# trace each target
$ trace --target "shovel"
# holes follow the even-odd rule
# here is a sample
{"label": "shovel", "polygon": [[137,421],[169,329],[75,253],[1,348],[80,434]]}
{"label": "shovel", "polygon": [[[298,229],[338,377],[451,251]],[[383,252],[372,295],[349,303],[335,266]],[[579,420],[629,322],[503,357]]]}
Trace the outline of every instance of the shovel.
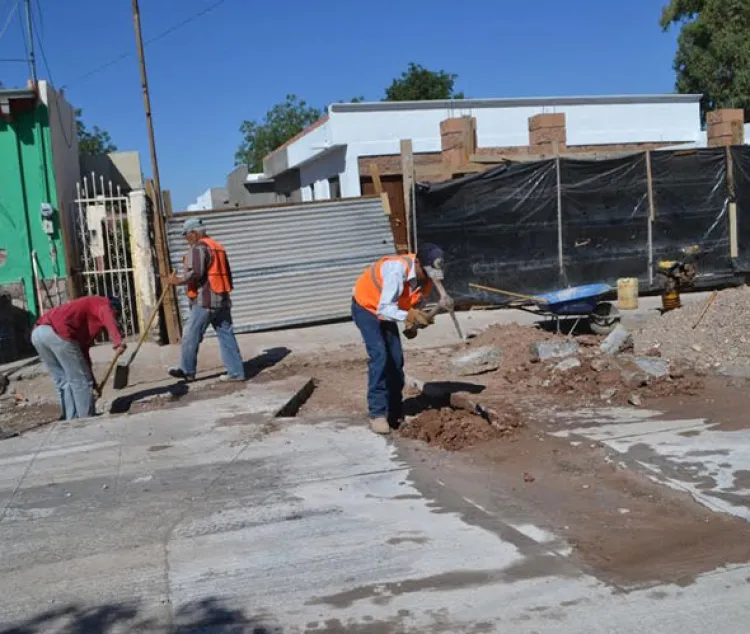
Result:
{"label": "shovel", "polygon": [[140,337],[135,349],[128,359],[117,364],[116,370],[112,387],[116,390],[121,390],[127,387],[129,380],[129,369],[140,348],[147,337],[155,319],[165,298],[167,293],[170,289],[170,285],[166,282],[162,293]]}
{"label": "shovel", "polygon": [[117,352],[113,358],[103,378],[100,383],[95,386],[95,391],[97,398],[101,397],[102,392],[110,377],[115,367],[122,352]]}

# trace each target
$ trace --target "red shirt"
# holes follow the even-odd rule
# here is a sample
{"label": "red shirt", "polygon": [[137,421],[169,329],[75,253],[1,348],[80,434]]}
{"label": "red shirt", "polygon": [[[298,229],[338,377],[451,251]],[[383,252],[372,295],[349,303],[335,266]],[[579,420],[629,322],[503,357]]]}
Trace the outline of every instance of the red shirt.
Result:
{"label": "red shirt", "polygon": [[63,339],[79,344],[84,355],[89,361],[89,350],[98,336],[106,329],[115,348],[122,344],[122,337],[119,330],[115,313],[108,299],[100,296],[89,296],[73,300],[51,310],[40,318],[35,325],[46,325],[52,327],[56,334]]}

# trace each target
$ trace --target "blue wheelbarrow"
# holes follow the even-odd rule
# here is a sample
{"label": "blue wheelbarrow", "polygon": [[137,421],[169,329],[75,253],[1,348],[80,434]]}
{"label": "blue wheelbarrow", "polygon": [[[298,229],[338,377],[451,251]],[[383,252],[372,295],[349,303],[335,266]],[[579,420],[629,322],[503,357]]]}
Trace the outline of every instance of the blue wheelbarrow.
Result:
{"label": "blue wheelbarrow", "polygon": [[555,322],[556,332],[561,333],[560,318],[574,319],[573,325],[566,334],[571,335],[583,319],[587,320],[591,331],[600,335],[607,335],[620,323],[620,315],[618,309],[610,302],[602,301],[603,297],[611,293],[614,289],[607,284],[599,283],[563,289],[532,296],[524,295],[496,288],[474,284],[470,284],[471,288],[502,294],[515,299],[504,305],[551,319]]}

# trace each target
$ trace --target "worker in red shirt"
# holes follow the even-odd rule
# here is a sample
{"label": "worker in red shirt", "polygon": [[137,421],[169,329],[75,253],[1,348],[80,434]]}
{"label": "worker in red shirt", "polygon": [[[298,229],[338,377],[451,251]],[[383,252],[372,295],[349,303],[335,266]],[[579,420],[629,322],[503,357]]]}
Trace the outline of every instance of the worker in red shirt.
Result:
{"label": "worker in red shirt", "polygon": [[38,320],[32,332],[31,341],[45,367],[51,376],[57,390],[62,409],[62,419],[68,420],[93,416],[95,412],[94,403],[94,382],[89,351],[97,337],[106,330],[116,352],[120,354],[126,349],[118,325],[118,317],[121,311],[121,305],[118,299],[98,296],[89,296],[70,301],[49,311]]}

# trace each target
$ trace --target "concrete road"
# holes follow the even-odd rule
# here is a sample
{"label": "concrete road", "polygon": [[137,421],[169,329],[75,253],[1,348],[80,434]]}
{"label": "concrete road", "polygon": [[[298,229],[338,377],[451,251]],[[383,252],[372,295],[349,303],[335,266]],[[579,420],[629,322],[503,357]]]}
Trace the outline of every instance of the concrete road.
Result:
{"label": "concrete road", "polygon": [[573,564],[570,547],[553,534],[516,520],[510,508],[483,508],[435,482],[425,487],[400,458],[392,442],[368,433],[361,421],[285,419],[272,417],[300,384],[293,380],[248,387],[244,392],[165,411],[51,426],[0,444],[0,632],[88,634],[125,632],[296,633],[522,633],[733,634],[747,630],[749,566],[718,570],[685,587],[662,586],[621,591],[585,574]]}

